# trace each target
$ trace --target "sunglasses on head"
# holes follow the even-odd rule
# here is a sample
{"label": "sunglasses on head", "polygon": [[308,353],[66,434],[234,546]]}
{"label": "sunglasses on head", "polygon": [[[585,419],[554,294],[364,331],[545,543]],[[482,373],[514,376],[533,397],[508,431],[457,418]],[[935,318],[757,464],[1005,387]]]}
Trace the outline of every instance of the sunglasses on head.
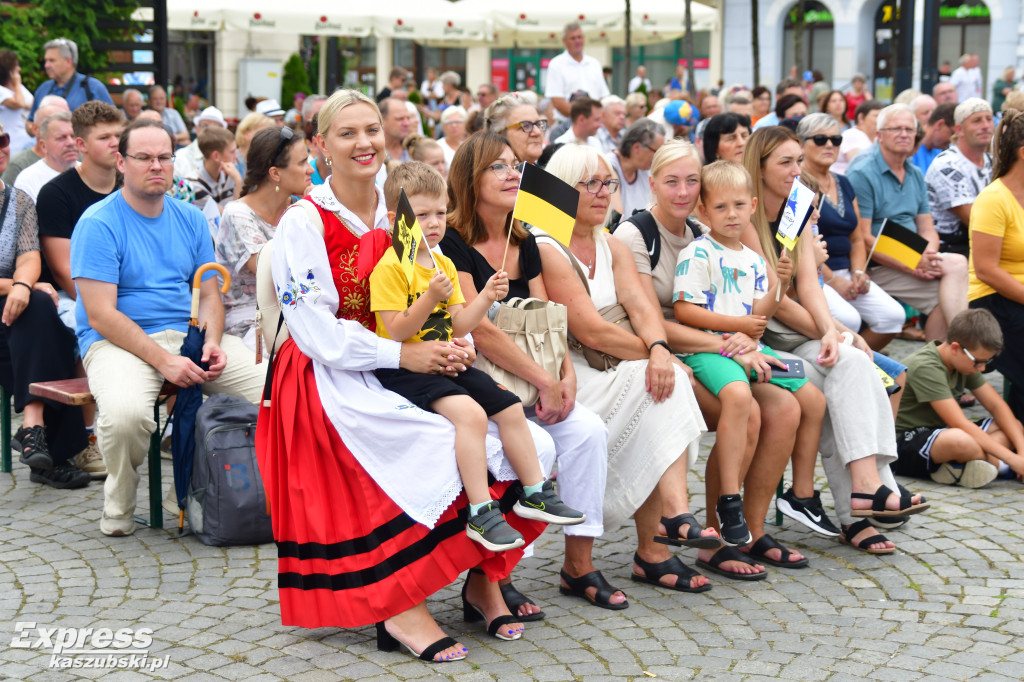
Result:
{"label": "sunglasses on head", "polygon": [[818,134],[810,137],[809,139],[813,141],[816,146],[825,146],[827,142],[831,142],[835,147],[839,147],[843,140],[842,135],[835,135],[829,136],[822,134]]}

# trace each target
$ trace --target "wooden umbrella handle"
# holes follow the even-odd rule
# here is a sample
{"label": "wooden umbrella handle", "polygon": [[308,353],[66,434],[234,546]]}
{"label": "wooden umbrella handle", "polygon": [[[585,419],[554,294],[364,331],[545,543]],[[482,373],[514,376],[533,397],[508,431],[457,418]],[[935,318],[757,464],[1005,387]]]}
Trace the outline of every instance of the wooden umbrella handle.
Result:
{"label": "wooden umbrella handle", "polygon": [[202,275],[206,272],[212,269],[217,271],[223,278],[224,282],[220,289],[222,294],[227,293],[230,287],[231,277],[230,273],[221,263],[211,262],[202,265],[197,269],[193,277],[192,289],[191,316],[192,320],[198,321],[199,300],[199,288],[201,283]]}

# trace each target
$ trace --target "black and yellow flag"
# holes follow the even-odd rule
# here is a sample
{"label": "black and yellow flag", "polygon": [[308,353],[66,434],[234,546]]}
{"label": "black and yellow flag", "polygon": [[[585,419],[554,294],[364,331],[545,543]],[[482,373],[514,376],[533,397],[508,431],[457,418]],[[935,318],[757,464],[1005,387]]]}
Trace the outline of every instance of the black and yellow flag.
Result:
{"label": "black and yellow flag", "polygon": [[895,259],[912,270],[917,268],[923,254],[929,245],[928,241],[916,233],[886,218],[883,222],[871,253],[872,256],[877,253],[886,255]]}
{"label": "black and yellow flag", "polygon": [[571,237],[577,212],[579,197],[579,191],[555,176],[532,164],[526,163],[523,171],[513,217],[543,230],[567,247]]}
{"label": "black and yellow flag", "polygon": [[423,238],[422,230],[406,194],[402,188],[396,214],[395,222],[392,234],[392,244],[407,280],[411,287],[413,280],[417,249]]}

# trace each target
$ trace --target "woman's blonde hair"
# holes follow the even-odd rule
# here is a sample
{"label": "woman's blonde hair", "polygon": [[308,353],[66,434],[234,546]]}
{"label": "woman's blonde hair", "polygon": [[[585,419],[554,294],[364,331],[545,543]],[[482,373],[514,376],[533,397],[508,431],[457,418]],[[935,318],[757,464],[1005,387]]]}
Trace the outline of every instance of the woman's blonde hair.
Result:
{"label": "woman's blonde hair", "polygon": [[[768,217],[765,209],[764,194],[765,189],[763,179],[765,162],[771,154],[787,141],[793,141],[799,145],[799,139],[793,131],[781,126],[768,126],[755,131],[748,140],[744,149],[743,164],[750,175],[753,183],[754,195],[759,200],[751,221],[756,230],[765,259],[773,269],[777,265],[778,257],[776,246],[778,244],[770,225],[772,219]],[[791,256],[796,271],[800,251],[796,250]]]}
{"label": "woman's blonde hair", "polygon": [[[547,172],[559,178],[575,188],[579,182],[592,178],[598,171],[602,164],[613,179],[618,179],[607,159],[595,149],[588,145],[574,144],[566,144],[554,153],[545,168]],[[600,223],[594,226],[595,231],[602,232],[611,210],[611,202],[609,202],[608,212]],[[584,187],[580,192],[587,191]],[[545,226],[538,226],[543,230]]]}
{"label": "woman's blonde hair", "polygon": [[[664,142],[654,154],[651,165],[650,177],[655,178],[669,165],[684,159],[694,159],[699,177],[702,164],[696,147],[686,139],[669,139]],[[652,189],[648,201],[648,208],[653,208],[657,203]],[[628,220],[628,215],[623,217]]]}
{"label": "woman's blonde hair", "polygon": [[408,152],[411,158],[416,161],[423,161],[427,152],[433,150],[438,150],[443,151],[438,142],[433,139],[424,136],[418,133],[412,133],[403,140],[402,145]]}
{"label": "woman's blonde hair", "polygon": [[236,143],[240,148],[247,149],[251,139],[247,141],[245,138],[246,133],[275,125],[274,120],[261,113],[252,112],[243,117],[237,126],[235,135]]}
{"label": "woman's blonde hair", "polygon": [[349,89],[343,89],[337,91],[329,97],[318,113],[317,124],[319,134],[326,137],[334,119],[340,111],[351,105],[361,103],[366,104],[372,107],[378,118],[382,122],[380,111],[375,101],[366,95],[358,91]]}

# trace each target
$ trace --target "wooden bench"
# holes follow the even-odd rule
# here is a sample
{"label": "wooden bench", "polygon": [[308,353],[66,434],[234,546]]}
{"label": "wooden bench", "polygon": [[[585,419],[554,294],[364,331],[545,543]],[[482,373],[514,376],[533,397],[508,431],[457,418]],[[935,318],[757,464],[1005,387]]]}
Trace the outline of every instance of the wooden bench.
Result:
{"label": "wooden bench", "polygon": [[[162,387],[153,408],[154,420],[158,426],[151,436],[148,456],[150,509],[149,520],[137,516],[135,521],[153,528],[163,528],[163,523],[160,451],[161,447],[160,408],[170,396],[176,394],[178,387],[166,381]],[[86,377],[57,381],[33,383],[29,385],[29,394],[52,400],[59,403],[74,406],[88,405],[95,402]],[[2,436],[7,450],[5,463],[8,468],[4,471],[10,471],[9,443],[10,439],[9,402],[5,400],[7,419],[0,423],[0,427],[7,425]]]}

